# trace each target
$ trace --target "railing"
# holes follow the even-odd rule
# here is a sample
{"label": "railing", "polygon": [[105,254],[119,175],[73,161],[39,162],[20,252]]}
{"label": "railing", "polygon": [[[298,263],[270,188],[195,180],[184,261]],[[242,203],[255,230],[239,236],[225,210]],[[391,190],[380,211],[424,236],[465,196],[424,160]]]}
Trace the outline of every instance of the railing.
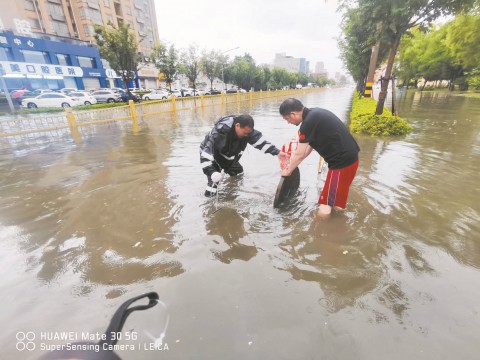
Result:
{"label": "railing", "polygon": [[135,104],[131,100],[128,105],[110,108],[75,111],[67,107],[63,113],[44,115],[36,117],[0,119],[0,137],[10,137],[36,133],[60,131],[63,135],[65,131],[70,131],[73,138],[78,137],[78,128],[86,126],[127,120],[132,122],[133,132],[138,131],[138,121],[149,116],[188,110],[200,107],[214,106],[245,102],[252,102],[257,100],[303,94],[309,92],[322,90],[317,88],[311,89],[266,91],[227,94],[178,98],[173,97],[167,100],[151,101]]}

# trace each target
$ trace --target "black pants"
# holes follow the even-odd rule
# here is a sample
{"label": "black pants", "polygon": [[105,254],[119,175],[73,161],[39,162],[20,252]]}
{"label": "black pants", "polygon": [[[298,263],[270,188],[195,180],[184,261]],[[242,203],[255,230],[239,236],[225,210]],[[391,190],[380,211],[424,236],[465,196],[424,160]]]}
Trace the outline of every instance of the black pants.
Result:
{"label": "black pants", "polygon": [[[224,169],[223,166],[227,164],[223,163],[221,168],[217,161],[213,163],[213,164],[216,170],[216,171],[221,172],[222,168],[227,174],[231,176],[235,176],[243,174],[243,169],[242,165],[238,162],[234,162],[232,166],[231,162],[227,167],[226,165]],[[205,196],[210,197],[215,196],[217,192],[217,188],[218,184],[213,182],[211,178],[211,175],[206,174],[208,180],[207,187],[205,191]]]}

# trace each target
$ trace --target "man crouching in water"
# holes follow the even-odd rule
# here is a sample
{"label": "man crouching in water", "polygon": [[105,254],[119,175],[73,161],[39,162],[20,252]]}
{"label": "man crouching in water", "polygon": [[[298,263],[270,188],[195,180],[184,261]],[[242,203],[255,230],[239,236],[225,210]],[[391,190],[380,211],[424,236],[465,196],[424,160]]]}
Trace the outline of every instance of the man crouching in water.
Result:
{"label": "man crouching in water", "polygon": [[232,115],[225,117],[219,119],[200,145],[200,160],[203,171],[208,180],[205,196],[210,197],[216,195],[218,183],[223,179],[222,169],[230,176],[243,175],[243,168],[239,161],[248,143],[260,151],[276,156],[281,160],[286,159],[286,154],[277,148],[263,137],[262,133],[254,129],[254,121],[251,116],[246,114],[237,116]]}

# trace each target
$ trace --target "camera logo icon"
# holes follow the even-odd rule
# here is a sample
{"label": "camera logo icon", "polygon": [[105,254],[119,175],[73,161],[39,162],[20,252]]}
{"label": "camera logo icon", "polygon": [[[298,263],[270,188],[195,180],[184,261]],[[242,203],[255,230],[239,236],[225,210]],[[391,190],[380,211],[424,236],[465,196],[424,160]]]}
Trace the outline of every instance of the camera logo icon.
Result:
{"label": "camera logo icon", "polygon": [[34,332],[22,332],[20,331],[16,333],[16,341],[17,339],[16,348],[19,351],[34,351],[36,346],[34,342],[36,336]]}

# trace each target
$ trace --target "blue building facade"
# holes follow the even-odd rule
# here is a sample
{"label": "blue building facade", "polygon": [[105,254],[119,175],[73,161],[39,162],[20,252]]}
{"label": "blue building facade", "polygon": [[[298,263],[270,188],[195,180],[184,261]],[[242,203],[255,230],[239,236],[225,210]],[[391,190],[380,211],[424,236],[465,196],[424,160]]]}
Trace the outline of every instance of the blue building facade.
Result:
{"label": "blue building facade", "polygon": [[65,87],[76,88],[80,90],[116,86],[122,84],[112,69],[104,69],[101,61],[99,52],[97,48],[86,43],[75,39],[55,37],[53,41],[51,36],[46,35],[34,37],[19,36],[11,32],[0,32],[0,71],[3,76],[9,90],[24,88],[31,90],[40,89],[48,89],[57,90]]}

